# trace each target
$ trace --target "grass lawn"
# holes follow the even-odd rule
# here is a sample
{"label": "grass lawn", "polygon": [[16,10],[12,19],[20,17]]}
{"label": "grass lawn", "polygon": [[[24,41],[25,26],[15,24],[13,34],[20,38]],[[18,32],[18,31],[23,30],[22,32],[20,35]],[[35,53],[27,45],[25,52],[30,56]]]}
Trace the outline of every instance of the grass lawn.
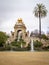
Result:
{"label": "grass lawn", "polygon": [[8,51],[10,52],[0,52],[0,65],[49,65],[49,52],[12,52]]}

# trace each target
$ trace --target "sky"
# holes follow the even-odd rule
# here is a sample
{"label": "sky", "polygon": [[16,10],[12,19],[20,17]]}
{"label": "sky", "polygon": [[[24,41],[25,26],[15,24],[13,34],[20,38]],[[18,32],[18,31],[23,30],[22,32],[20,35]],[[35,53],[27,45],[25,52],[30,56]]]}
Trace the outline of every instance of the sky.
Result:
{"label": "sky", "polygon": [[23,21],[27,28],[27,32],[29,29],[29,32],[34,31],[32,30],[38,29],[39,31],[39,23],[38,18],[35,17],[33,12],[35,7],[37,3],[41,3],[45,5],[45,6],[48,11],[47,16],[44,18],[42,18],[41,26],[42,24],[41,28],[43,32],[44,31],[46,34],[48,30],[49,32],[49,0],[0,0],[0,31],[5,31],[3,32],[10,33],[12,31],[14,31],[14,26],[17,21],[18,18],[22,18]]}

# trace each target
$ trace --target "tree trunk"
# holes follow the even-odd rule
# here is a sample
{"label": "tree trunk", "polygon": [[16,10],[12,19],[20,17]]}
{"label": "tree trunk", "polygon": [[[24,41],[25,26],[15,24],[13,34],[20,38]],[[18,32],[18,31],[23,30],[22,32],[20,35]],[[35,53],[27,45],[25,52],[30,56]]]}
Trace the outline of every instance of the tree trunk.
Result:
{"label": "tree trunk", "polygon": [[39,13],[39,36],[41,42],[41,20],[40,11]]}

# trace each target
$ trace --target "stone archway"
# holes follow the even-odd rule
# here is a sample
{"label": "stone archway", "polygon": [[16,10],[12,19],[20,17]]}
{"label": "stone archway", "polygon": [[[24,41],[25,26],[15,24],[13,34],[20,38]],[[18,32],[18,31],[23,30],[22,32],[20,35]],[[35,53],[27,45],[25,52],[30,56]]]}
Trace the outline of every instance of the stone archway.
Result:
{"label": "stone archway", "polygon": [[21,37],[22,39],[22,30],[18,30],[17,33],[17,35],[18,41]]}

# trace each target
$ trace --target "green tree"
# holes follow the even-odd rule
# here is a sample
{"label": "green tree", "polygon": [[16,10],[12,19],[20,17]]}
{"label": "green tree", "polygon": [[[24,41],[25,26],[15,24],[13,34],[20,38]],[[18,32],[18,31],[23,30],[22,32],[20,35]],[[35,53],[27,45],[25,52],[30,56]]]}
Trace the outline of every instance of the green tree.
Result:
{"label": "green tree", "polygon": [[37,4],[37,5],[34,10],[34,15],[39,18],[39,36],[41,42],[41,18],[46,16],[47,15],[47,11],[46,7],[42,4]]}
{"label": "green tree", "polygon": [[7,39],[7,35],[3,32],[0,31],[0,47],[2,47],[5,43]]}

